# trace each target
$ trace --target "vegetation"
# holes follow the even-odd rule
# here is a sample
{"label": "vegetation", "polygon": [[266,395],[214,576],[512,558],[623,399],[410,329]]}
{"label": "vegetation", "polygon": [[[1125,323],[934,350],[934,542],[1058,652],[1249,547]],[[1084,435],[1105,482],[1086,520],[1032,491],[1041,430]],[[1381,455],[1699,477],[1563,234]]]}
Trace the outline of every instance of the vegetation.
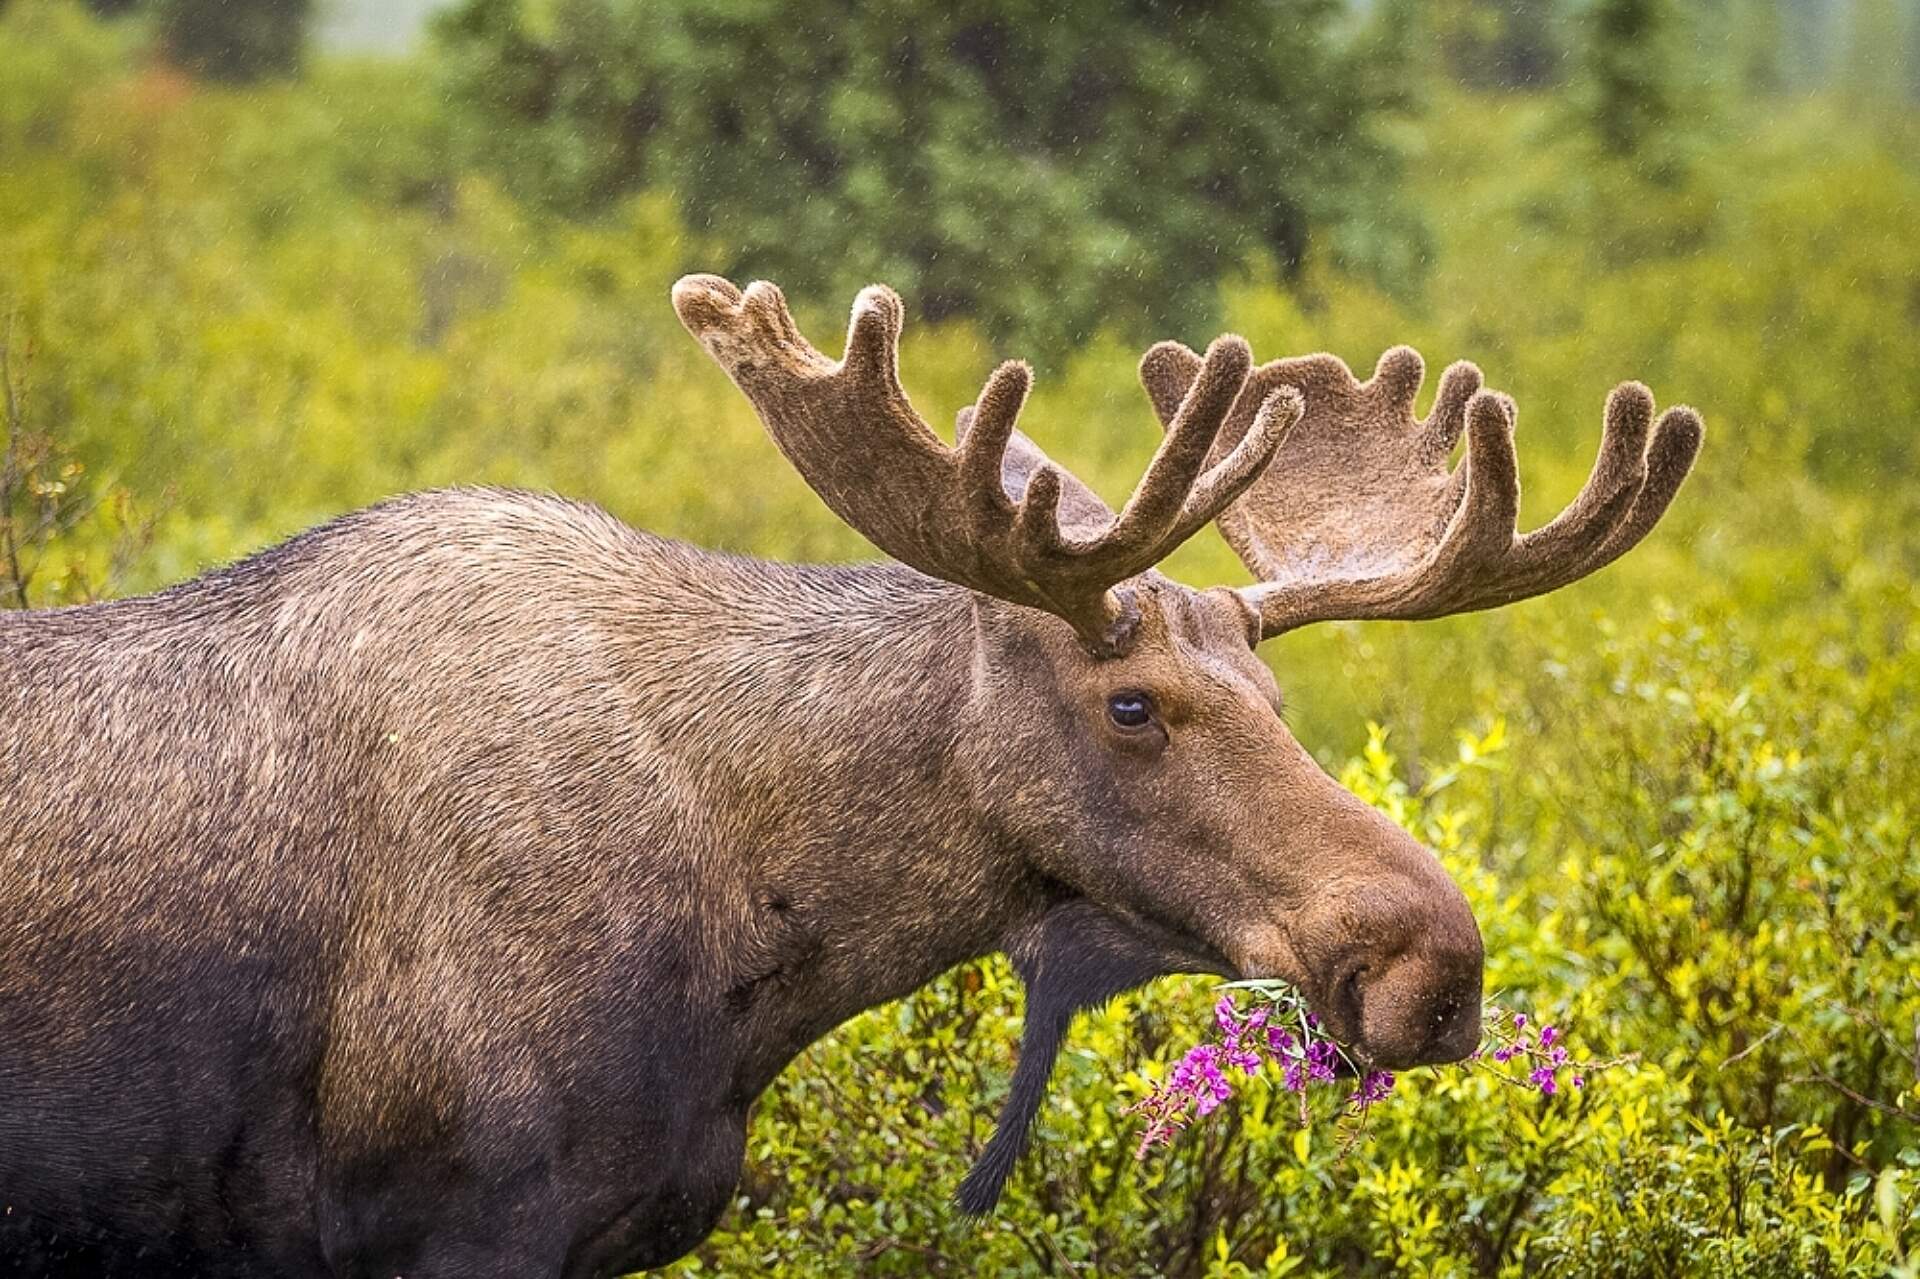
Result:
{"label": "vegetation", "polygon": [[156,6],[159,13],[159,32],[169,57],[178,65],[202,75],[230,81],[245,81],[295,70],[300,60],[311,0],[161,0]]}
{"label": "vegetation", "polygon": [[975,316],[990,333],[1050,346],[1107,324],[1137,337],[1161,326],[1210,320],[1216,275],[1261,252],[1294,270],[1313,239],[1327,236],[1334,256],[1383,280],[1416,276],[1425,237],[1395,199],[1396,157],[1377,135],[1378,117],[1405,97],[1388,44],[1338,39],[1341,0],[1311,0],[1280,7],[1252,0],[1208,6],[1173,20],[1152,6],[980,4],[831,5],[785,17],[760,4],[567,0],[552,5],[466,0],[443,20],[453,90],[466,102],[486,160],[514,190],[577,211],[646,185],[673,191],[685,224],[710,232],[718,271],[779,279],[803,294],[846,293],[881,277],[915,298],[928,319]]}
{"label": "vegetation", "polygon": [[[1077,1027],[1030,1159],[993,1219],[966,1221],[947,1202],[1007,1085],[1020,993],[1002,963],[980,962],[844,1027],[793,1066],[759,1106],[738,1206],[681,1273],[1755,1276],[1912,1274],[1920,1232],[1920,873],[1920,520],[1920,128],[1910,103],[1913,6],[1859,5],[1883,35],[1851,54],[1882,70],[1794,98],[1806,5],[1771,6],[1780,37],[1690,65],[1676,5],[1436,6],[1425,36],[1378,3],[1370,26],[1319,11],[1303,64],[1326,108],[1402,160],[1395,204],[1308,163],[1299,190],[1347,203],[1305,219],[1296,261],[1206,213],[1165,206],[1169,240],[1139,239],[1133,260],[1208,286],[1191,295],[1108,274],[1094,218],[1132,219],[1053,173],[1010,195],[998,162],[915,155],[908,138],[803,198],[766,136],[723,147],[706,117],[647,135],[645,162],[614,182],[599,89],[568,95],[582,115],[506,127],[499,102],[442,98],[441,76],[486,80],[507,29],[551,53],[600,5],[465,5],[417,65],[312,60],[302,80],[198,84],[153,55],[156,14],[102,21],[68,0],[12,0],[0,24],[0,321],[10,314],[0,548],[17,552],[0,603],[59,604],[174,581],[346,508],[410,487],[464,481],[550,487],[601,502],[633,523],[714,546],[799,560],[871,554],[810,495],[670,313],[665,290],[684,268],[757,262],[782,271],[814,332],[840,327],[852,272],[900,282],[914,316],[903,357],[910,393],[935,420],[969,400],[1012,332],[1042,368],[1029,429],[1111,497],[1141,469],[1158,436],[1131,372],[1141,324],[1197,345],[1226,323],[1265,356],[1329,348],[1359,367],[1406,340],[1435,366],[1470,356],[1518,400],[1531,519],[1572,494],[1591,458],[1604,391],[1623,375],[1703,410],[1710,431],[1700,470],[1650,543],[1587,584],[1500,612],[1417,626],[1330,625],[1269,646],[1299,734],[1345,780],[1435,846],[1475,903],[1501,1002],[1576,1029],[1580,1056],[1639,1058],[1550,1100],[1457,1072],[1407,1075],[1351,1151],[1318,1126],[1301,1135],[1291,1093],[1228,1108],[1142,1162],[1127,1105],[1146,1096],[1212,1015],[1208,982],[1165,981]],[[972,70],[865,107],[950,140],[993,133]],[[1016,223],[955,231],[956,260],[932,259],[924,193],[954,181],[1022,206]],[[1411,226],[1431,238],[1422,273],[1387,290],[1340,245]],[[1395,116],[1338,105],[1395,48],[1423,106]],[[1209,534],[1168,565],[1187,581],[1241,580],[1233,556]],[[720,43],[684,83],[744,101],[757,87]],[[1125,26],[1114,37],[1146,78],[1180,50]],[[1058,256],[1021,259],[1036,222],[1055,228]],[[887,48],[879,25],[846,34],[849,59]],[[536,198],[568,171],[593,206]],[[1142,200],[1182,204],[1178,176],[1155,174]],[[1033,76],[1023,91],[1058,110],[1064,89]],[[499,130],[498,156],[462,159],[483,129]],[[803,48],[770,89],[817,72]],[[746,40],[757,5],[717,9]],[[1155,118],[1118,108],[1140,149]],[[1678,70],[1647,81],[1639,55]]]}

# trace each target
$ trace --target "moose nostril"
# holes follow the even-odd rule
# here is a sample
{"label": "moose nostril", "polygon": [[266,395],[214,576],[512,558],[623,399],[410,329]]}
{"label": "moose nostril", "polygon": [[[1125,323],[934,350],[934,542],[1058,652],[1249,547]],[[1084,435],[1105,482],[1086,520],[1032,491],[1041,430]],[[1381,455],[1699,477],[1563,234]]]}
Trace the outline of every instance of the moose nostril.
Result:
{"label": "moose nostril", "polygon": [[1352,1027],[1359,1028],[1363,1023],[1363,981],[1367,968],[1363,963],[1350,970],[1340,982],[1336,992],[1336,1001],[1342,1015]]}
{"label": "moose nostril", "polygon": [[1437,1040],[1443,1038],[1458,1019],[1463,1002],[1458,993],[1454,992],[1442,996],[1436,1003],[1431,1014],[1430,1031],[1430,1039]]}
{"label": "moose nostril", "polygon": [[1413,947],[1384,958],[1377,955],[1340,973],[1329,994],[1329,1010],[1335,1014],[1337,1031],[1356,1035],[1356,1046],[1380,1068],[1392,1069],[1460,1060],[1474,1051],[1480,1036],[1480,975],[1478,967],[1440,947]]}

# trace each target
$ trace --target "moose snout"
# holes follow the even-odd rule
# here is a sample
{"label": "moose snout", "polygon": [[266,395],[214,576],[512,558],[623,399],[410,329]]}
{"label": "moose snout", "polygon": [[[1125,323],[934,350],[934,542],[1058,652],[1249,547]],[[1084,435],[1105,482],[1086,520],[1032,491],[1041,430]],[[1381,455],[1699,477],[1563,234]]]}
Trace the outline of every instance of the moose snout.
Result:
{"label": "moose snout", "polygon": [[1334,997],[1347,1005],[1340,1019],[1355,1027],[1358,1045],[1376,1066],[1392,1068],[1457,1061],[1472,1053],[1480,1038],[1483,951],[1476,928],[1463,936],[1428,937],[1398,954],[1365,963],[1344,983]]}
{"label": "moose snout", "polygon": [[1332,1029],[1376,1067],[1393,1069],[1461,1060],[1475,1050],[1480,1037],[1484,951],[1480,934],[1464,895],[1442,872],[1430,853],[1417,848],[1409,851],[1426,862],[1414,875],[1396,876],[1338,907],[1345,942],[1327,968],[1320,1002]]}

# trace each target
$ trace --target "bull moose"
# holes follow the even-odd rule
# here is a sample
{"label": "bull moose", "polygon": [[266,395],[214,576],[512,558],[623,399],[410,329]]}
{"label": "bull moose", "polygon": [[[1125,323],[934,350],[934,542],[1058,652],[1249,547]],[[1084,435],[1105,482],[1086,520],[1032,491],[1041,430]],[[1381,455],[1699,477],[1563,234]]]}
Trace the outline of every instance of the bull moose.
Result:
{"label": "bull moose", "polygon": [[[1572,583],[1628,550],[1660,519],[1698,453],[1701,420],[1628,382],[1611,393],[1597,463],[1577,500],[1546,527],[1518,536],[1513,403],[1457,362],[1419,420],[1420,356],[1395,347],[1364,383],[1327,354],[1253,365],[1242,339],[1151,348],[1140,373],[1166,437],[1135,492],[1116,513],[1014,429],[1031,377],[1020,362],[997,367],[948,448],[913,410],[896,377],[902,304],[884,287],[860,294],[840,363],[807,344],[775,287],[691,275],[673,290],[678,315],[754,404],[779,448],[832,509],[897,562],[820,568],[734,558],[635,531],[595,508],[536,493],[467,489],[411,495],[347,515],[231,566],[145,598],[0,616],[0,1253],[11,1274],[604,1277],[673,1260],[707,1235],[737,1184],[751,1103],[796,1053],[840,1022],[980,954],[1008,952],[1029,991],[1020,1056],[997,1129],[959,1191],[965,1210],[988,1211],[1020,1154],[1071,1017],[1153,977],[1178,971],[1291,980],[1359,1060],[1390,1068],[1462,1058],[1478,1039],[1483,945],[1466,901],[1427,850],[1331,780],[1287,731],[1260,642],[1318,620],[1427,618],[1500,605]],[[1191,590],[1153,566],[1214,520],[1259,584]]]}

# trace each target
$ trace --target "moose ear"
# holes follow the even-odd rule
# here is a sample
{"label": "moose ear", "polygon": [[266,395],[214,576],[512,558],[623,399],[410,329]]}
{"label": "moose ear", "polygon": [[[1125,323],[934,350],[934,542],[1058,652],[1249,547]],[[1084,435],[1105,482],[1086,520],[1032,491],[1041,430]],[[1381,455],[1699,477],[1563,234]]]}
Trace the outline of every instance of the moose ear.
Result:
{"label": "moose ear", "polygon": [[1009,946],[1009,955],[1026,988],[1025,1016],[1017,1066],[993,1133],[963,1181],[956,1198],[962,1212],[978,1217],[992,1211],[1029,1140],[1055,1061],[1075,1014],[1100,1006],[1117,995],[1174,970],[1166,953],[1090,902],[1076,898],[1048,910],[1037,923]]}

